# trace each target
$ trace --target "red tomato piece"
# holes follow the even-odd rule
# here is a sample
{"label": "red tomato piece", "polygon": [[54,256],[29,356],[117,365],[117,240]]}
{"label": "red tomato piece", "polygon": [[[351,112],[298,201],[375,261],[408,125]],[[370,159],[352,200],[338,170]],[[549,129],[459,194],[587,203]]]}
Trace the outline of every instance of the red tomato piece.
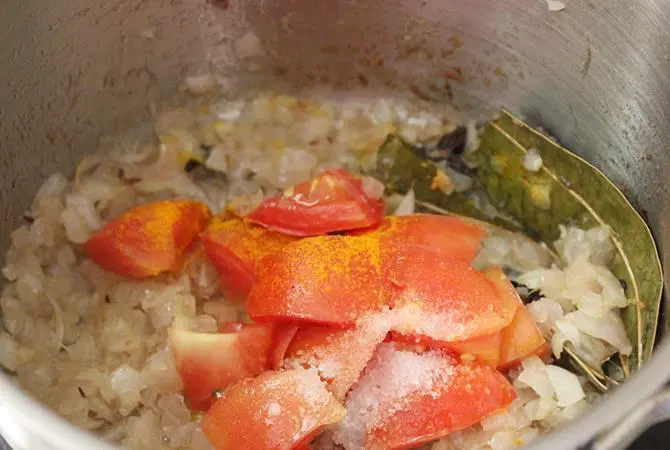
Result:
{"label": "red tomato piece", "polygon": [[355,177],[341,169],[330,169],[313,179],[286,189],[282,193],[264,200],[247,218],[268,228],[282,233],[299,236],[312,236],[367,227],[376,225],[381,221],[383,213],[383,189],[379,192],[366,188],[361,178]]}
{"label": "red tomato piece", "polygon": [[498,367],[502,369],[511,367],[527,357],[534,354],[542,355],[547,345],[544,337],[533,316],[529,313],[514,287],[504,274],[500,268],[492,268],[488,270],[489,277],[495,282],[500,294],[510,303],[514,302],[517,306],[515,316],[508,326],[501,331],[500,351]]}
{"label": "red tomato piece", "polygon": [[463,363],[453,356],[441,351],[431,351],[418,354],[411,351],[397,349],[391,344],[382,344],[363,376],[348,397],[346,418],[335,428],[334,441],[348,448],[360,448],[368,450],[410,448],[443,437],[452,432],[468,427],[505,408],[515,397],[514,389],[504,377],[491,367],[476,363]]}
{"label": "red tomato piece", "polygon": [[407,348],[421,349],[422,350],[443,348],[451,351],[459,355],[465,361],[475,360],[493,367],[497,367],[499,359],[501,340],[501,334],[500,332],[463,341],[449,342],[436,341],[431,339],[419,336],[408,336],[393,332],[391,335],[391,341],[395,343],[400,343],[407,344]]}
{"label": "red tomato piece", "polygon": [[465,360],[472,358],[484,364],[494,367],[498,364],[500,352],[501,338],[501,332],[479,337],[464,341],[449,343],[446,347],[456,352]]}
{"label": "red tomato piece", "polygon": [[255,279],[257,263],[260,259],[277,252],[290,243],[296,240],[296,238],[278,233],[250,223],[242,219],[237,218],[223,221],[216,218],[202,234],[201,238],[207,255],[219,274],[222,291],[229,296],[242,299],[246,298]]}
{"label": "red tomato piece", "polygon": [[521,305],[518,310],[512,322],[506,328],[501,331],[500,356],[498,366],[501,369],[508,368],[520,362],[527,357],[535,354],[542,356],[543,351],[547,349],[547,343],[533,316],[528,311],[525,306]]}
{"label": "red tomato piece", "polygon": [[497,287],[497,269],[493,269],[493,276],[488,272],[480,273],[461,260],[444,257],[438,253],[423,249],[399,252],[396,256],[397,272],[395,276],[402,290],[393,300],[393,308],[398,315],[398,323],[393,329],[403,334],[426,337],[443,343],[462,341],[496,333],[511,322],[518,306],[517,302],[499,294]]}
{"label": "red tomato piece", "polygon": [[458,259],[470,263],[480,250],[481,243],[488,233],[484,226],[468,219],[454,216],[443,216],[427,214],[414,214],[416,215],[386,217],[378,227],[371,230],[355,231],[351,234],[373,233],[379,237],[382,247],[396,251],[403,249],[420,249],[433,251],[445,257]]}
{"label": "red tomato piece", "polygon": [[215,392],[243,379],[256,376],[274,365],[278,359],[282,360],[286,349],[285,341],[287,334],[295,333],[295,327],[248,324],[223,324],[217,333],[204,333],[185,330],[173,325],[169,332],[169,336],[178,372],[182,380],[184,393],[190,407],[196,410],[207,410],[215,400]]}
{"label": "red tomato piece", "polygon": [[315,372],[301,369],[278,372],[265,372],[256,378],[245,380],[229,388],[204,416],[201,423],[204,433],[217,450],[240,449],[269,450],[294,450],[301,449],[321,431],[323,427],[337,423],[344,417],[345,410],[326,389],[324,384]]}
{"label": "red tomato piece", "polygon": [[329,389],[338,400],[343,400],[350,388],[358,379],[379,344],[383,342],[390,329],[390,322],[381,316],[375,316],[359,322],[356,328],[348,330],[335,330],[331,328],[317,327],[308,327],[300,329],[286,352],[286,367],[292,367],[296,365],[317,370],[323,380],[327,382]]}
{"label": "red tomato piece", "polygon": [[139,279],[154,276],[162,272],[179,270],[181,263],[181,259],[210,219],[211,214],[204,204],[193,201],[163,201],[143,205],[133,208],[107,224],[89,239],[83,247],[87,256],[104,269],[127,277]]}
{"label": "red tomato piece", "polygon": [[359,317],[370,311],[377,312],[389,303],[390,292],[384,273],[378,240],[369,237],[329,236],[319,236],[300,240],[289,245],[275,254],[264,259],[260,266],[257,279],[247,298],[247,312],[252,320],[259,322],[278,321],[289,321],[345,327],[353,327]]}
{"label": "red tomato piece", "polygon": [[285,358],[291,344],[294,340],[298,331],[298,326],[289,324],[275,324],[275,331],[273,349],[270,358],[271,368],[278,370],[283,367]]}

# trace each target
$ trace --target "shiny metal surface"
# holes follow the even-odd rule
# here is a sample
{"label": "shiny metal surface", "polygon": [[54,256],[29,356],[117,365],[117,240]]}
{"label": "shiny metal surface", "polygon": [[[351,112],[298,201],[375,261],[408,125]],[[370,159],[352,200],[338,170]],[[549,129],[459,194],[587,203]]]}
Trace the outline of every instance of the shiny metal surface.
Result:
{"label": "shiny metal surface", "polygon": [[[665,180],[670,176],[669,130],[670,106],[670,3],[662,0],[568,0],[565,11],[550,12],[544,1],[450,0],[321,0],[262,0],[258,1],[206,0],[70,0],[64,3],[39,0],[5,0],[0,7],[0,147],[1,180],[0,201],[1,252],[6,248],[6,239],[44,177],[55,170],[70,171],[82,154],[97,150],[102,137],[147,119],[152,104],[170,101],[185,75],[214,70],[223,76],[231,96],[255,88],[307,90],[326,85],[343,95],[380,92],[413,95],[451,103],[479,118],[505,104],[534,123],[543,125],[569,147],[587,158],[619,184],[648,219],[659,243],[665,267],[670,261],[670,198]],[[668,378],[669,342],[643,371],[583,419],[535,444],[544,448],[577,447],[622,418],[634,405],[655,393]],[[263,43],[265,56],[237,61],[234,42],[251,29]]]}
{"label": "shiny metal surface", "polygon": [[615,429],[597,438],[592,445],[592,450],[625,450],[635,439],[639,434],[639,430],[670,419],[670,389],[666,389],[641,404],[621,421]]}

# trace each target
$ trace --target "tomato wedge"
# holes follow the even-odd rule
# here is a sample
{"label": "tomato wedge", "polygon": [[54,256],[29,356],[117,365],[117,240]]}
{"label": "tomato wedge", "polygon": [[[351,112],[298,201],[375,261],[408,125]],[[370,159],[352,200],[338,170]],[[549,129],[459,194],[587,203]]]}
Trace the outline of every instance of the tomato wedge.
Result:
{"label": "tomato wedge", "polygon": [[301,369],[278,372],[267,371],[254,379],[247,379],[229,388],[204,416],[201,422],[201,426],[205,434],[216,449],[292,450],[301,449],[320,432],[323,427],[337,423],[345,416],[345,410],[326,389],[316,372]]}
{"label": "tomato wedge", "polygon": [[[383,248],[376,234],[357,236],[326,236],[307,238],[291,244],[275,254],[263,260],[257,280],[248,296],[247,311],[252,319],[259,322],[278,321],[300,322],[352,328],[363,315],[391,308],[395,314],[393,330],[405,334],[424,337],[443,342],[462,341],[496,333],[511,322],[518,307],[517,300],[499,294],[496,284],[499,280],[477,271],[461,260],[447,257],[422,247],[394,249]],[[499,269],[491,269],[497,274],[504,276]]]}
{"label": "tomato wedge", "polygon": [[407,335],[420,336],[445,343],[463,341],[497,333],[511,322],[518,307],[517,301],[500,295],[496,286],[498,275],[503,273],[498,268],[484,273],[478,272],[463,261],[444,257],[438,253],[423,249],[415,249],[397,254],[398,272],[395,276],[402,290],[393,300],[393,307],[399,316],[394,330]]}
{"label": "tomato wedge", "polygon": [[207,410],[215,400],[215,392],[226,388],[230,385],[245,378],[255,376],[276,365],[278,360],[282,360],[287,347],[287,341],[295,334],[296,328],[270,325],[240,324],[223,324],[219,333],[202,333],[185,330],[174,324],[169,331],[169,338],[173,351],[178,372],[182,380],[184,394],[191,408],[197,410]]}
{"label": "tomato wedge", "polygon": [[378,240],[365,236],[358,237],[342,236],[319,236],[300,240],[289,245],[275,254],[264,259],[259,268],[257,280],[247,297],[247,312],[252,320],[259,322],[286,321],[346,327],[353,327],[361,316],[370,311],[377,312],[389,303],[391,292],[387,287],[387,280],[381,258]]}
{"label": "tomato wedge", "polygon": [[257,262],[262,258],[277,252],[297,238],[281,234],[250,223],[242,219],[237,218],[223,221],[216,218],[202,234],[201,238],[207,255],[219,274],[222,292],[231,297],[245,299],[255,279]]}
{"label": "tomato wedge", "polygon": [[493,367],[497,366],[499,359],[501,343],[501,332],[463,341],[450,343],[445,347],[454,351],[460,355],[462,359],[466,360],[470,358]]}
{"label": "tomato wedge", "polygon": [[381,316],[361,320],[356,328],[348,330],[335,330],[331,328],[317,327],[308,327],[300,329],[291,343],[286,353],[286,367],[292,367],[296,365],[317,370],[322,379],[327,382],[329,389],[338,400],[343,400],[352,385],[357,381],[378,345],[382,343],[390,329],[390,322]]}
{"label": "tomato wedge", "polygon": [[532,314],[522,305],[518,310],[512,322],[506,328],[501,331],[500,353],[498,365],[499,369],[506,369],[519,363],[524,359],[532,355],[537,355],[542,357],[547,348],[547,343]]}
{"label": "tomato wedge", "polygon": [[383,213],[383,188],[380,193],[366,188],[362,179],[355,177],[342,169],[332,169],[324,172],[315,178],[284,190],[281,194],[266,199],[246,217],[247,218],[270,229],[286,234],[301,236],[312,236],[367,227],[376,225],[381,221]]}
{"label": "tomato wedge", "polygon": [[298,326],[289,324],[275,324],[275,332],[272,350],[270,357],[270,367],[277,370],[283,367],[285,358],[286,358],[289,347],[293,341],[298,331]]}
{"label": "tomato wedge", "polygon": [[154,276],[162,272],[179,270],[184,254],[205,227],[211,216],[210,212],[204,204],[193,201],[162,201],[135,207],[110,222],[85,243],[84,248],[86,255],[105,270],[130,278],[140,279]]}
{"label": "tomato wedge", "polygon": [[514,317],[510,324],[500,332],[500,347],[498,367],[502,369],[511,367],[527,357],[536,354],[541,355],[546,348],[546,341],[534,318],[527,310],[513,285],[499,268],[492,268],[487,271],[489,276],[495,284],[501,296],[506,298],[509,303],[513,302],[517,304],[517,309]]}
{"label": "tomato wedge", "polygon": [[416,215],[386,217],[379,226],[371,230],[355,231],[351,234],[357,235],[371,233],[378,235],[381,247],[397,251],[404,249],[417,249],[430,250],[446,257],[462,260],[469,263],[474,259],[480,249],[481,243],[488,233],[484,226],[468,219],[454,216],[443,216],[427,214],[414,214]]}
{"label": "tomato wedge", "polygon": [[515,397],[514,389],[502,375],[489,366],[475,363],[462,363],[456,358],[440,351],[431,351],[418,354],[411,351],[396,349],[393,344],[383,344],[379,348],[364,375],[348,397],[346,418],[335,428],[334,441],[348,449],[359,448],[368,450],[377,449],[401,449],[418,446],[474,424],[507,406]]}
{"label": "tomato wedge", "polygon": [[446,349],[458,354],[465,361],[470,361],[474,360],[493,367],[497,367],[499,360],[501,341],[501,332],[483,336],[463,341],[451,342],[447,342],[437,341],[419,336],[408,336],[393,332],[391,335],[391,341],[395,343],[407,344],[407,348],[411,348],[424,350],[433,349]]}

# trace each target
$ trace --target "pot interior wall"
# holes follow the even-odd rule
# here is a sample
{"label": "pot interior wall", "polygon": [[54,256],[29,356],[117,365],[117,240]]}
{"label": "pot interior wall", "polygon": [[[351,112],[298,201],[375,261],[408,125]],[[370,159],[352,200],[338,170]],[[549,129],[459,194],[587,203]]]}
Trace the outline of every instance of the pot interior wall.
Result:
{"label": "pot interior wall", "polygon": [[[221,75],[230,96],[253,89],[312,90],[326,86],[342,95],[363,95],[380,92],[393,95],[412,95],[457,106],[474,118],[482,118],[504,104],[534,123],[541,124],[564,143],[603,170],[625,191],[651,224],[662,251],[670,246],[670,224],[662,222],[670,203],[665,182],[670,166],[666,120],[670,115],[667,87],[670,4],[659,0],[643,0],[639,2],[570,0],[565,11],[549,12],[546,3],[538,0],[504,2],[493,0],[447,1],[395,0],[360,2],[354,0],[292,1],[178,0],[147,2],[132,0],[75,0],[60,2],[8,0],[0,8],[0,58],[3,62],[0,115],[2,186],[0,197],[3,239],[0,251],[6,249],[8,236],[45,176],[57,170],[70,172],[81,155],[109,144],[102,136],[119,136],[119,131],[148,120],[153,105],[172,100],[185,75],[213,71]],[[259,37],[264,55],[240,59],[239,37]]]}

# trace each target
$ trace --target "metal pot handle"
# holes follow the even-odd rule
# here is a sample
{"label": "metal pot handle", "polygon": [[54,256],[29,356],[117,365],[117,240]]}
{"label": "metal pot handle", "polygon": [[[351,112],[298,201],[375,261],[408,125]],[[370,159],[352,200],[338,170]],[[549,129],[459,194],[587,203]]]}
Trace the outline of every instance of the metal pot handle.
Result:
{"label": "metal pot handle", "polygon": [[657,423],[670,419],[670,387],[668,387],[643,402],[632,410],[627,416],[611,429],[596,437],[590,446],[591,450],[624,450],[641,434],[650,427]]}

